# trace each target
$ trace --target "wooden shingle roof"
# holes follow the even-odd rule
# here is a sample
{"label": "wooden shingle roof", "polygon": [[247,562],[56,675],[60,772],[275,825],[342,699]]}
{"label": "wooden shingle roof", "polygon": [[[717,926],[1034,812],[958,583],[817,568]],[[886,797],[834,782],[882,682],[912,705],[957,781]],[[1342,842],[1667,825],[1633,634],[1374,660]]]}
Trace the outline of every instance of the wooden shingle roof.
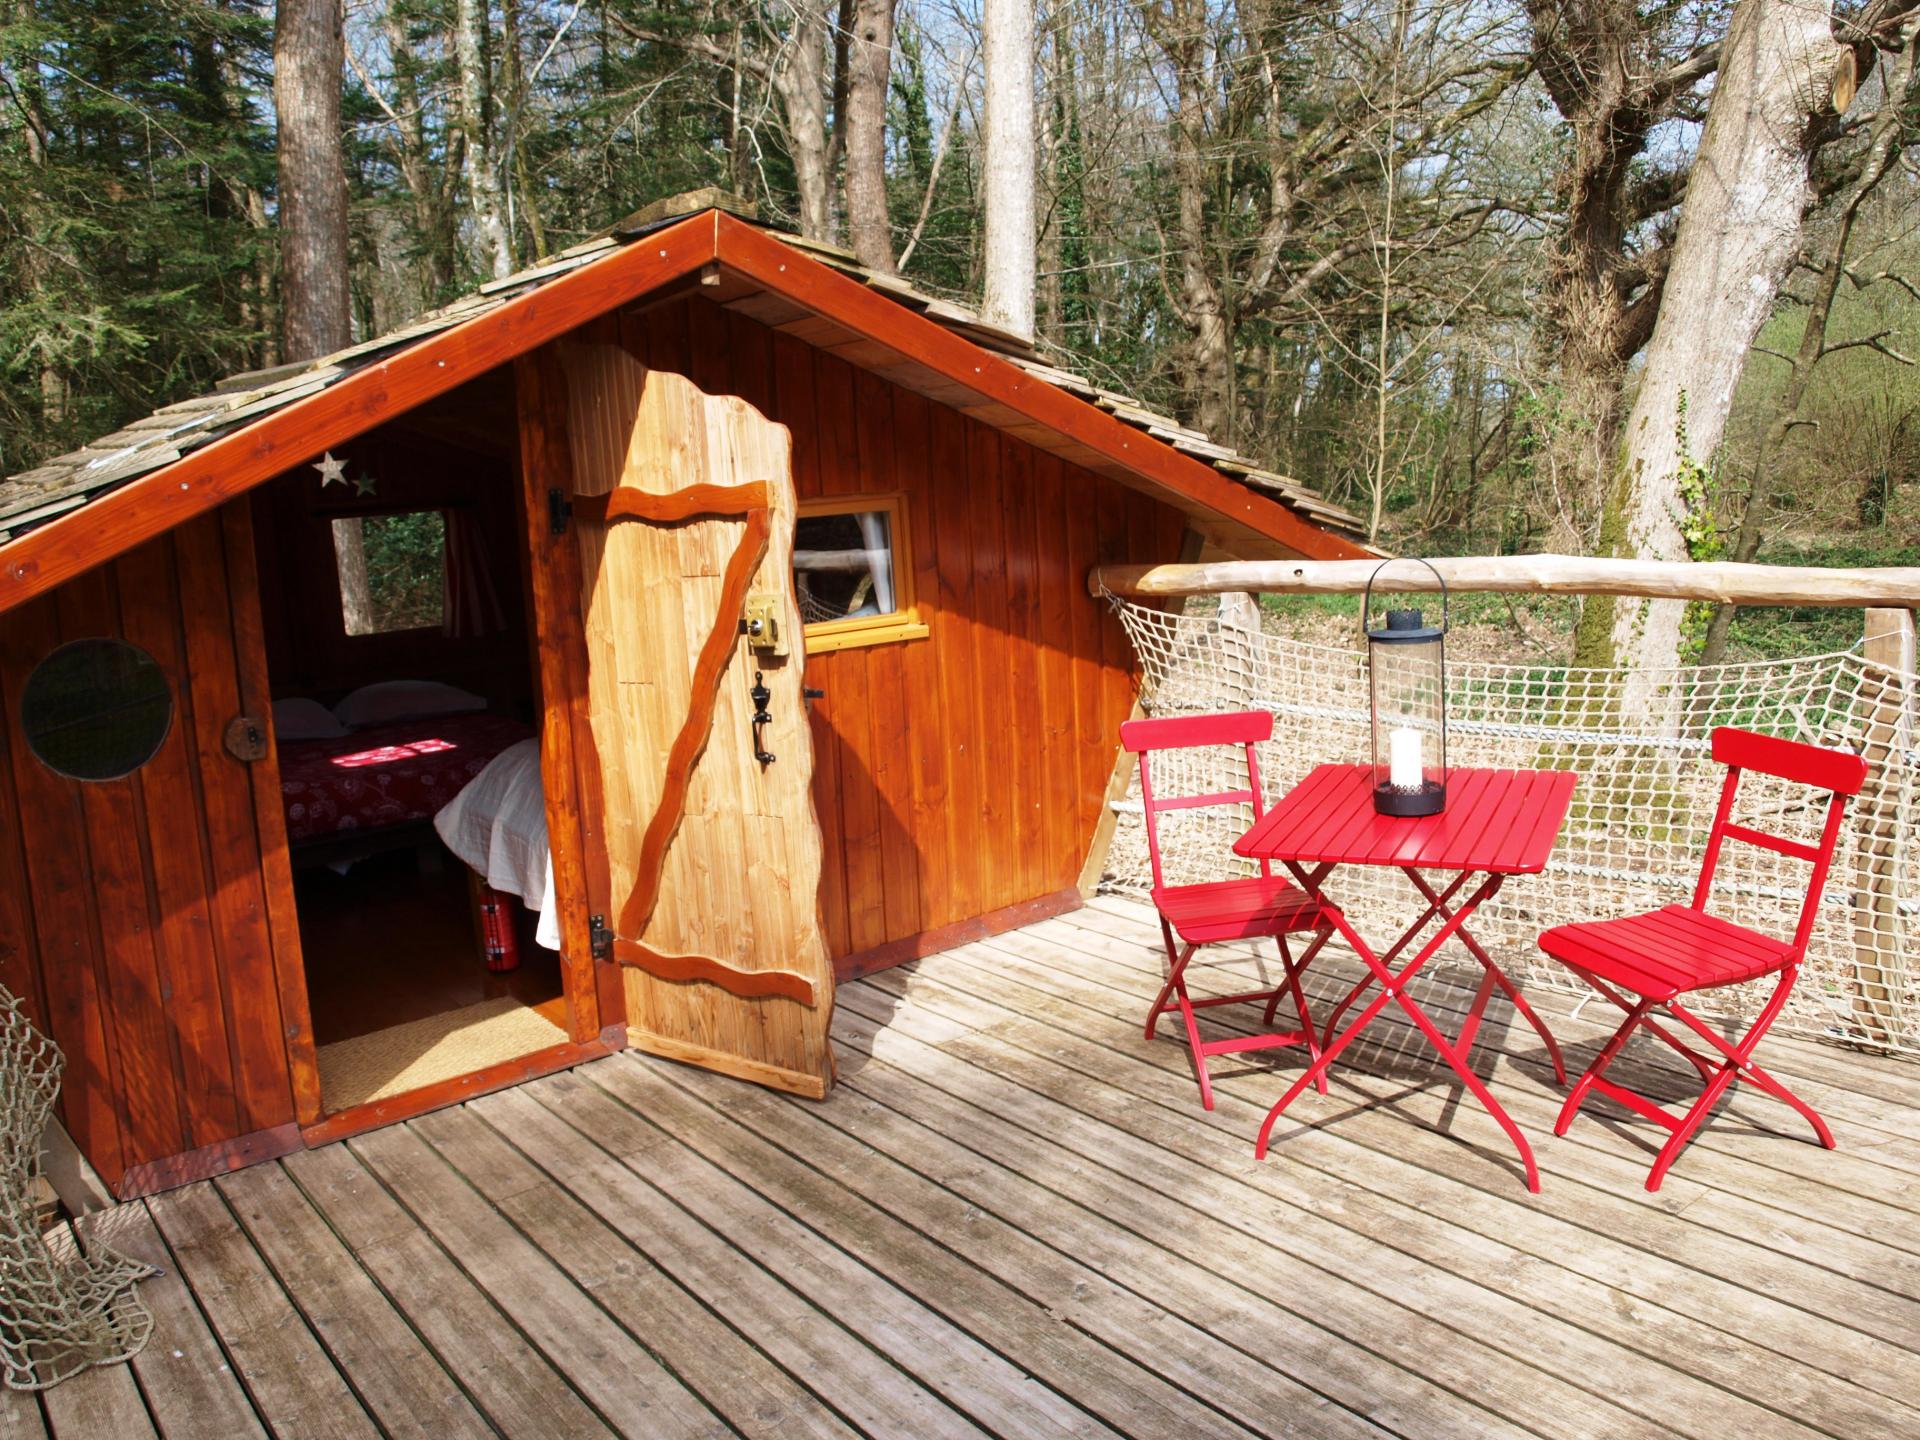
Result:
{"label": "wooden shingle roof", "polygon": [[[644,281],[629,281],[652,261],[641,242],[651,237],[667,248],[693,219],[716,207],[713,192],[700,192],[637,214],[600,235],[418,317],[400,328],[311,362],[234,375],[205,395],[175,402],[73,451],[0,481],[0,575],[37,592],[37,565],[9,565],[9,552],[25,537],[142,479],[178,464],[218,441],[253,431],[277,413],[318,397],[375,368],[392,365],[453,331],[498,315],[503,338],[512,318],[518,330],[533,331],[516,303],[576,276],[594,291],[584,274],[600,263],[630,259],[631,265],[609,264],[605,309],[649,292]],[[1341,553],[1356,554],[1361,520],[1298,481],[1264,467],[1132,399],[1070,372],[1025,339],[990,325],[964,307],[918,290],[898,277],[874,274],[836,247],[755,225],[750,232],[780,243],[782,253],[817,264],[1014,366],[1025,375],[1087,404],[1322,530]],[[210,482],[196,473],[194,487],[238,490],[258,480]],[[747,223],[734,212],[715,216],[714,235]],[[801,263],[779,279],[802,285],[811,266]],[[596,302],[570,291],[566,308],[575,312]],[[708,267],[730,263],[717,242]],[[484,345],[500,351],[513,342],[493,336]],[[278,436],[257,446],[262,453],[279,448]],[[312,430],[317,454],[329,431]],[[304,452],[285,455],[285,465],[306,458]],[[638,291],[623,294],[618,285],[638,283]],[[345,426],[336,443],[359,430]],[[669,264],[669,248],[660,249],[661,265]]]}

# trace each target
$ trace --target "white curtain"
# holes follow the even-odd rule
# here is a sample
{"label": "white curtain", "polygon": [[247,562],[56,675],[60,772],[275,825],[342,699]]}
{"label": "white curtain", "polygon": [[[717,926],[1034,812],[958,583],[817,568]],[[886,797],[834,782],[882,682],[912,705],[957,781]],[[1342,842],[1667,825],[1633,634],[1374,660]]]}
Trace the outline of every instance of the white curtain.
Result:
{"label": "white curtain", "polygon": [[863,512],[856,515],[872,581],[873,601],[877,614],[887,614],[895,611],[895,603],[888,530],[888,512]]}

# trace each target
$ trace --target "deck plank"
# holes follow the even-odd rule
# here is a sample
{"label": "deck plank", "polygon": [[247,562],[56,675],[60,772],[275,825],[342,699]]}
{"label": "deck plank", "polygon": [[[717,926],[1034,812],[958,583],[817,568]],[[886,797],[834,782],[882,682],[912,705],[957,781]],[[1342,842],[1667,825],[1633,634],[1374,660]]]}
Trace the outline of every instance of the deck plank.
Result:
{"label": "deck plank", "polygon": [[342,1143],[288,1157],[281,1163],[397,1309],[485,1417],[504,1434],[594,1440],[612,1433],[476,1284]]}
{"label": "deck plank", "polygon": [[[1709,1311],[1753,1289],[1848,1327],[1832,1338],[1835,1374],[1857,1373],[1863,1336],[1870,1352],[1880,1342],[1886,1382],[1897,1397],[1914,1404],[1919,1376],[1902,1347],[1883,1338],[1915,1335],[1913,1296],[1851,1281],[1786,1246],[1769,1248],[1768,1234],[1737,1236],[1696,1222],[1694,1208],[1704,1191],[1696,1182],[1675,1176],[1657,1197],[1640,1188],[1646,1161],[1617,1153],[1618,1137],[1597,1126],[1597,1137],[1556,1140],[1549,1134],[1557,1103],[1534,1098],[1526,1085],[1501,1084],[1500,1097],[1534,1139],[1544,1174],[1556,1177],[1538,1197],[1515,1196],[1520,1209],[1547,1209],[1587,1228],[1739,1288],[1707,1300]],[[1391,1074],[1373,1075],[1359,1065],[1339,1067],[1333,1100],[1303,1097],[1298,1121],[1276,1131],[1275,1161],[1314,1133],[1356,1142],[1387,1157],[1409,1153],[1409,1122],[1455,1137],[1447,1146],[1418,1149],[1423,1169],[1455,1175],[1477,1188],[1499,1187],[1501,1169],[1511,1165],[1502,1137],[1474,1106],[1449,1115],[1450,1084],[1425,1061],[1407,1067],[1391,1042],[1372,1057]],[[1071,957],[1071,972],[1045,980],[991,944],[977,952],[949,951],[943,977],[963,986],[981,1004],[1016,993],[1015,1009],[1000,1012],[1008,1025],[1032,1025],[1036,1016],[1072,1025],[1093,1042],[1097,1054],[1141,1011],[1143,996],[1089,986],[1104,962],[1084,954]],[[1199,1113],[1183,1049],[1169,1040],[1142,1046],[1127,1034],[1128,1051],[1159,1072],[1167,1103]],[[1280,1086],[1257,1066],[1225,1080],[1227,1091],[1252,1098],[1247,1121],[1208,1116],[1207,1123],[1228,1126],[1244,1140]],[[1803,1191],[1791,1202],[1816,1213],[1824,1191]],[[1486,1148],[1479,1157],[1457,1141],[1466,1133]],[[1051,984],[1058,994],[1027,990],[1025,980]],[[1044,1045],[1049,1028],[1042,1023],[1030,1043]],[[1584,1247],[1574,1247],[1569,1263],[1584,1259]],[[1139,985],[1122,971],[1118,983]]]}
{"label": "deck plank", "polygon": [[508,1114],[489,1123],[469,1108],[436,1116],[434,1143],[459,1149],[462,1174],[577,1284],[736,1429],[772,1440],[801,1440],[802,1435],[834,1440],[857,1433],[799,1381],[790,1377],[663,1271],[638,1244],[597,1217],[513,1144],[525,1118]]}
{"label": "deck plank", "polygon": [[337,1364],[350,1378],[358,1396],[388,1435],[444,1440],[493,1434],[475,1408],[281,1167],[260,1165],[219,1180],[218,1187],[259,1251],[290,1288],[291,1297]]}
{"label": "deck plank", "polygon": [[[1767,1036],[1766,1047],[1781,1062],[1772,1067],[1830,1090],[1837,1113],[1865,1127],[1912,1139],[1920,1138],[1920,1074],[1912,1064],[1774,1031]],[[1117,896],[1102,896],[1081,910],[1060,918],[1071,926],[1158,948],[1158,923],[1150,906]],[[1537,985],[1529,987],[1531,1002],[1557,1007],[1559,1019],[1584,993],[1548,989]],[[1342,959],[1357,979],[1361,962],[1337,940],[1327,952]],[[1692,1073],[1659,1049],[1649,1046],[1645,1053],[1676,1074]],[[1521,964],[1540,958],[1532,955],[1517,957],[1509,953],[1495,957],[1512,963],[1515,979],[1522,978]],[[1456,949],[1462,967],[1455,973],[1468,976],[1472,962]],[[1595,1015],[1611,1013],[1596,1003]]]}
{"label": "deck plank", "polygon": [[[1413,1115],[1402,1083],[1383,1082],[1373,1100],[1336,1089],[1337,1112],[1328,1124],[1289,1133],[1267,1164],[1308,1164],[1325,1172],[1314,1183],[1333,1183],[1354,1196],[1405,1194],[1409,1204],[1503,1239],[1525,1242],[1532,1255],[1629,1289],[1638,1302],[1666,1305],[1728,1332],[1734,1344],[1749,1335],[1911,1405],[1920,1376],[1900,1340],[1910,1329],[1875,1336],[1845,1322],[1846,1296],[1834,1301],[1841,1324],[1806,1314],[1804,1292],[1775,1282],[1771,1258],[1723,1237],[1689,1237],[1684,1220],[1648,1203],[1643,1191],[1618,1195],[1592,1188],[1571,1196],[1565,1183],[1550,1183],[1540,1197],[1528,1197],[1510,1176]],[[1277,1084],[1259,1073],[1224,1083],[1220,1111],[1200,1111],[1182,1049],[1170,1041],[1139,1047],[1133,1021],[1145,1000],[1134,996],[1125,1019],[1058,1005],[1021,988],[1009,956],[991,951],[968,968],[950,964],[943,978],[965,988],[944,997],[932,994],[933,974],[925,968],[912,982],[926,986],[915,1003],[952,1015],[971,1006],[991,1007],[981,1018],[998,1038],[1092,1076],[1119,1074],[1133,1104],[1147,1098],[1227,1137],[1229,1147],[1250,1151],[1249,1138]],[[1715,1244],[1738,1255],[1726,1278],[1697,1272],[1691,1263]],[[1084,961],[1063,986],[1085,990]],[[1055,1075],[1036,1083],[1053,1094],[1068,1087]],[[1772,1304],[1752,1292],[1756,1283],[1781,1292]],[[1569,1225],[1543,1227],[1535,1213],[1559,1215]],[[1763,1387],[1777,1372],[1763,1363],[1754,1368]],[[1645,1248],[1655,1241],[1676,1254],[1664,1257]],[[995,1006],[994,998],[1015,1003],[1018,1013]],[[1124,1066],[1114,1053],[1123,1048],[1134,1058]],[[1490,1124],[1484,1124],[1488,1145],[1499,1140]],[[1421,1143],[1422,1129],[1440,1143]],[[1237,1093],[1250,1085],[1256,1101]]]}
{"label": "deck plank", "polygon": [[[1311,1245],[1327,1192],[1339,1196],[1329,1215],[1387,1240],[1401,1253],[1382,1267],[1400,1291],[1464,1321],[1480,1308],[1470,1291],[1483,1286],[1539,1311],[1478,1330],[1489,1335],[1524,1335],[1535,1349],[1542,1329],[1571,1354],[1564,1374],[1590,1380],[1680,1430],[1711,1421],[1710,1431],[1733,1419],[1753,1433],[1791,1433],[1798,1427],[1714,1387],[1740,1383],[1761,1372],[1762,1402],[1786,1414],[1833,1422],[1841,1434],[1857,1423],[1879,1424],[1912,1412],[1698,1321],[1646,1304],[1433,1214],[1329,1177],[1254,1163],[1243,1138],[1200,1127],[1105,1080],[1083,1075],[1067,1086],[1058,1067],[984,1036],[944,1049],[916,1041],[897,1023],[883,1033],[854,1018],[857,995],[843,1012],[839,1031],[851,1047],[877,1049],[890,1058],[843,1071],[850,1086],[918,1115],[941,1110],[939,1099],[912,1095],[913,1077],[924,1076],[979,1103],[997,1087],[1007,1098],[995,1106],[1021,1118],[1030,1135],[1046,1136],[1085,1163],[1116,1166],[1151,1189],[1283,1244],[1296,1226]],[[992,1133],[995,1152],[1011,1156],[1034,1142]],[[1046,1101],[1048,1093],[1072,1094],[1071,1107]],[[948,1132],[988,1134],[976,1121]],[[1118,1213],[1137,1214],[1144,1207],[1129,1197]],[[1562,1233],[1563,1246],[1582,1237]]]}
{"label": "deck plank", "polygon": [[390,1127],[352,1140],[350,1148],[445,1248],[616,1433],[654,1435],[666,1440],[723,1440],[729,1429],[586,1296],[475,1190],[413,1124]]}
{"label": "deck plank", "polygon": [[290,1427],[314,1437],[377,1437],[378,1430],[211,1184],[199,1184],[150,1198],[146,1204],[256,1407],[275,1431]]}
{"label": "deck plank", "polygon": [[42,1394],[46,1421],[54,1440],[147,1440],[160,1435],[143,1401],[130,1367],[110,1366],[83,1371]]}
{"label": "deck plank", "polygon": [[[1821,1151],[1764,1095],[1726,1103],[1657,1196],[1643,1191],[1654,1127],[1596,1103],[1564,1139],[1550,1135],[1561,1094],[1534,1033],[1497,997],[1472,1059],[1537,1148],[1544,1191],[1527,1194],[1503,1135],[1392,1011],[1334,1068],[1332,1094],[1301,1096],[1264,1163],[1251,1158],[1253,1130],[1303,1058],[1296,1050],[1217,1058],[1215,1111],[1201,1109],[1183,1044],[1139,1030],[1165,962],[1150,908],[1106,897],[1085,908],[838,987],[834,1038],[842,1082],[826,1102],[805,1102],[633,1052],[88,1219],[81,1232],[163,1268],[145,1287],[157,1334],[133,1365],[89,1371],[42,1396],[0,1395],[0,1440],[289,1435],[519,1436],[803,1440],[1300,1435],[1338,1440],[1580,1434],[1771,1440],[1920,1433],[1920,1069],[1793,1038],[1768,1042],[1773,1066],[1832,1120],[1842,1149]],[[1533,997],[1576,1067],[1605,1036],[1605,1018],[1542,991]],[[1422,976],[1418,996],[1443,1030],[1456,1026],[1473,994],[1457,967]],[[1617,1073],[1651,1092],[1681,1094],[1687,1076],[1651,1049],[1622,1057]],[[1330,949],[1307,977],[1321,1016],[1362,972],[1350,953]],[[1248,962],[1221,949],[1223,964],[1192,972],[1199,994],[1243,988]],[[1232,1006],[1205,1015],[1212,1033],[1247,1033],[1258,1013]]]}
{"label": "deck plank", "polygon": [[0,1389],[0,1440],[45,1440],[48,1435],[38,1394]]}
{"label": "deck plank", "polygon": [[[646,1150],[649,1175],[720,1235],[751,1240],[794,1289],[823,1311],[837,1316],[867,1343],[918,1374],[919,1380],[956,1410],[993,1433],[1038,1438],[1050,1434],[1104,1435],[1110,1433],[1048,1388],[944,1318],[934,1306],[918,1298],[922,1287],[907,1288],[847,1257],[771,1202],[759,1189],[738,1182],[696,1152],[679,1126],[665,1127],[670,1142]],[[574,1113],[612,1143],[652,1128],[650,1118],[618,1105],[600,1084],[603,1074],[622,1079],[636,1062],[623,1060],[610,1067],[588,1067],[589,1086],[569,1096]]]}
{"label": "deck plank", "polygon": [[[589,1137],[568,1122],[576,1088],[588,1083],[569,1074],[472,1102],[479,1113],[514,1129],[528,1155],[606,1223],[626,1235],[649,1238],[648,1255],[684,1287],[695,1290],[740,1333],[867,1434],[976,1438],[984,1433],[943,1402],[909,1371],[898,1368],[849,1330],[838,1315],[820,1316],[806,1297],[761,1267],[758,1256],[733,1247],[647,1181],[649,1149],[634,1149],[604,1136]],[[646,1145],[663,1147],[667,1138],[655,1132]]]}
{"label": "deck plank", "polygon": [[[1860,1158],[1822,1150],[1799,1131],[1797,1118],[1765,1096],[1746,1094],[1735,1104],[1753,1107],[1735,1115],[1725,1105],[1653,1204],[1687,1216],[1704,1231],[1757,1237],[1790,1257],[1816,1257],[1823,1267],[1863,1283],[1909,1296],[1920,1292],[1920,1246],[1908,1211],[1857,1195]],[[1501,1102],[1531,1137],[1543,1168],[1596,1176],[1617,1194],[1641,1194],[1647,1165],[1651,1164],[1650,1124],[1635,1117],[1624,1132],[1634,1139],[1625,1147],[1611,1107],[1594,1102],[1564,1139],[1550,1134],[1562,1097],[1543,1059],[1523,1064],[1497,1042],[1506,1035],[1531,1055],[1538,1040],[1502,1007],[1492,1009],[1474,1054],[1478,1073],[1498,1083]],[[1384,1018],[1348,1051],[1342,1073],[1377,1074],[1450,1086],[1453,1081],[1408,1023]],[[1118,999],[1117,1019],[1139,1010],[1141,989],[1158,989],[1152,961],[1143,946],[1113,946],[1110,965],[1097,972],[1110,977],[1109,997]],[[1443,1029],[1457,1025],[1465,993],[1451,984],[1420,998]],[[1555,1016],[1562,1041],[1600,1041],[1604,1033]],[[1256,1020],[1252,1012],[1225,1010],[1209,1018],[1226,1030],[1243,1029]],[[1764,1162],[1787,1155],[1804,1167],[1822,1159],[1831,1163],[1821,1175]],[[1332,994],[1342,994],[1357,970],[1336,970]],[[1567,1050],[1576,1069],[1587,1057],[1585,1045],[1575,1042]],[[1310,1116],[1318,1099],[1303,1097],[1293,1115]],[[1076,961],[1072,980],[1090,979],[1087,968]],[[1920,1322],[1920,1310],[1897,1306],[1908,1311],[1907,1323]],[[1647,1080],[1615,1067],[1632,1084]],[[1492,1147],[1505,1158],[1506,1141]]]}
{"label": "deck plank", "polygon": [[812,1393],[726,1325],[694,1295],[681,1288],[632,1241],[604,1223],[468,1107],[439,1113],[420,1127],[443,1153],[457,1153],[462,1174],[582,1289],[738,1430],[773,1440],[841,1440],[857,1433]]}
{"label": "deck plank", "polygon": [[[901,1043],[901,1065],[917,1060],[914,1073],[879,1062],[848,1080],[878,1103],[905,1111],[893,1122],[903,1142],[923,1151],[939,1143],[911,1133],[917,1128],[959,1137],[1057,1195],[1103,1214],[1125,1217],[1126,1228],[1163,1237],[1206,1262],[1222,1283],[1299,1296],[1302,1303],[1362,1343],[1399,1334],[1437,1383],[1461,1384],[1468,1373],[1484,1376],[1475,1398],[1521,1424],[1562,1423],[1587,1432],[1660,1433],[1670,1414],[1688,1414],[1697,1434],[1720,1434],[1735,1420],[1761,1434],[1806,1434],[1637,1354],[1607,1345],[1551,1313],[1528,1313],[1520,1302],[1424,1264],[1365,1233],[1316,1214],[1310,1204],[1275,1213],[1262,1197],[1221,1181],[1217,1170],[1161,1163],[1161,1153],[1113,1127],[1093,1125],[1085,1155],[1073,1155],[1064,1138],[1077,1113],[963,1064],[942,1067],[938,1051]],[[1578,1383],[1594,1373],[1607,1375],[1604,1393],[1582,1391]],[[1639,1410],[1633,1418],[1619,1415],[1612,1394]],[[919,1077],[939,1074],[951,1084],[945,1090]],[[1505,1263],[1496,1255],[1479,1257],[1484,1265]],[[1497,1349],[1480,1337],[1505,1336]]]}
{"label": "deck plank", "polygon": [[[1898,1141],[1875,1138],[1847,1121],[1836,1121],[1841,1149],[1823,1151],[1789,1111],[1765,1095],[1738,1089],[1689,1149],[1680,1180],[1749,1200],[1781,1196],[1791,1220],[1811,1193],[1819,1192],[1819,1220],[1846,1235],[1872,1236],[1909,1255],[1920,1253],[1920,1227],[1912,1224],[1920,1199],[1920,1178],[1886,1166],[1874,1152]],[[1118,968],[1061,967],[1042,936],[998,937],[985,943],[991,952],[1006,951],[1057,970],[1065,968],[1073,981],[1114,992],[1127,1015],[1141,1007],[1141,986],[1154,980],[1164,962],[1156,950],[1095,933],[1068,939],[1082,953]],[[1520,1081],[1522,1096],[1562,1093],[1531,1030],[1510,1031],[1517,1018],[1501,1001],[1491,1008],[1475,1057],[1483,1074]],[[1345,1063],[1363,1070],[1387,1068],[1377,1061],[1412,1061],[1406,1074],[1443,1074],[1426,1045],[1395,1012],[1357,1041]],[[1685,1098],[1697,1092],[1697,1080],[1664,1063],[1648,1064],[1650,1046],[1629,1048],[1610,1073],[1653,1094]],[[1541,1137],[1543,1145],[1595,1148],[1610,1162],[1623,1158],[1622,1146],[1605,1130],[1606,1118],[1627,1113],[1596,1099],[1564,1142]],[[1443,1029],[1456,1028],[1471,999],[1472,989],[1453,977],[1422,986],[1418,999]],[[1609,1032],[1591,1019],[1552,1014],[1552,1026],[1573,1068],[1585,1063]],[[1319,1016],[1361,971],[1351,958],[1335,954],[1308,987]],[[1246,1029],[1253,1014],[1216,1010],[1207,1023],[1227,1032]],[[1196,975],[1195,990],[1203,995],[1235,982],[1230,972]],[[1817,1108],[1825,1093],[1794,1078]],[[1869,1267],[1880,1273],[1884,1255],[1876,1251]],[[1652,1128],[1636,1118],[1631,1122],[1644,1135]],[[1870,1143],[1858,1154],[1853,1147],[1865,1138]],[[1512,1043],[1489,1048],[1505,1034]],[[1051,933],[1074,936],[1071,927]]]}
{"label": "deck plank", "polygon": [[[1095,1269],[1045,1248],[948,1192],[915,1178],[883,1154],[814,1123],[814,1106],[789,1106],[771,1095],[740,1097],[720,1093],[713,1113],[701,1115],[694,1098],[712,1106],[717,1096],[692,1072],[631,1065],[595,1069],[594,1080],[638,1111],[663,1118],[715,1163],[723,1164],[848,1251],[933,1300],[951,1320],[1010,1353],[1037,1376],[1128,1433],[1245,1434],[1215,1411],[1225,1409],[1257,1432],[1276,1414],[1314,1414],[1322,1434],[1377,1435],[1372,1425],[1343,1422],[1321,1397],[1130,1293]],[[787,1154],[765,1141],[769,1130],[778,1135]],[[1210,1410],[1193,1398],[1209,1390]]]}
{"label": "deck plank", "polygon": [[94,1212],[76,1223],[83,1245],[103,1244],[128,1257],[153,1266],[158,1273],[141,1284],[138,1293],[155,1318],[155,1337],[131,1363],[149,1410],[162,1433],[215,1433],[240,1439],[265,1435],[252,1403],[200,1309],[145,1204],[133,1203]]}

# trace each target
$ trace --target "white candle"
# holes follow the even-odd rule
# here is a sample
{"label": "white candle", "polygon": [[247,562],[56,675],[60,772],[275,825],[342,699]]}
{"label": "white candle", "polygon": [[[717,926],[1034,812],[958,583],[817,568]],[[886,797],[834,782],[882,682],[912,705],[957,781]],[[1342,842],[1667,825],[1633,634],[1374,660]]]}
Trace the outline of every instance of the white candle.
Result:
{"label": "white candle", "polygon": [[1418,790],[1423,782],[1420,735],[1409,726],[1392,729],[1389,736],[1389,782],[1395,789]]}

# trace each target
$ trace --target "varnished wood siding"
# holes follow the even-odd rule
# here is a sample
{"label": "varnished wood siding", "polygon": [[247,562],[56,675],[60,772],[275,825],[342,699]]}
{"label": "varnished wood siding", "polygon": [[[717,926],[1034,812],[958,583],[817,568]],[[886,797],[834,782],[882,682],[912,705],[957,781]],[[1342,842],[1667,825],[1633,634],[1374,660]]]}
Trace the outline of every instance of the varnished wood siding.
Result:
{"label": "varnished wood siding", "polygon": [[695,298],[623,315],[621,338],[647,364],[684,373],[709,393],[737,394],[792,430],[795,483],[800,498],[900,491],[907,496],[916,600],[930,637],[810,657],[806,683],[827,693],[811,705],[816,737],[815,792],[826,848],[821,911],[834,954],[856,955],[1071,888],[1085,857],[1134,685],[1131,653],[1116,619],[1083,588],[1090,567],[1116,559],[1163,560],[1178,555],[1185,521],[1176,511],[759,323]]}
{"label": "varnished wood siding", "polygon": [[[242,765],[223,748],[225,727],[238,714],[264,715],[266,703],[251,534],[243,501],[196,520],[0,619],[0,976],[67,1056],[61,1113],[76,1142],[109,1183],[147,1189],[162,1177],[137,1168],[205,1149],[213,1156],[241,1137],[254,1157],[277,1148],[262,1131],[294,1144],[298,1110],[289,1051],[310,1047],[275,765]],[[31,756],[20,734],[19,698],[29,672],[62,643],[96,635],[123,638],[149,651],[168,674],[175,700],[174,722],[158,755],[126,780],[88,785],[60,777]]]}

